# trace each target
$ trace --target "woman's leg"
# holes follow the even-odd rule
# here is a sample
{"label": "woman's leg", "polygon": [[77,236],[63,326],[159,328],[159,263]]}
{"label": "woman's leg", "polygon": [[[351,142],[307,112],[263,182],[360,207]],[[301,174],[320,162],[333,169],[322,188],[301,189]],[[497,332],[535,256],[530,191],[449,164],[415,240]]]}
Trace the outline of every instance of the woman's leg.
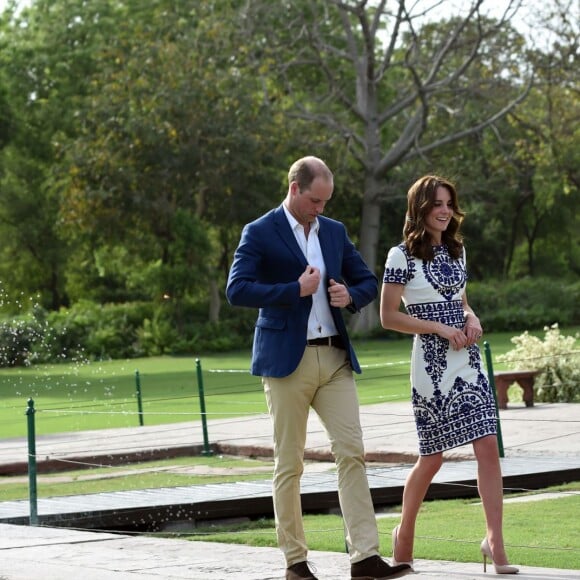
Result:
{"label": "woman's leg", "polygon": [[491,435],[474,441],[473,446],[478,465],[478,489],[483,505],[486,521],[488,542],[496,564],[503,565],[508,563],[503,540],[503,483],[498,449],[497,436]]}
{"label": "woman's leg", "polygon": [[440,468],[442,463],[442,452],[437,454],[420,456],[416,463],[407,477],[403,493],[402,514],[397,536],[397,553],[392,555],[397,562],[407,562],[413,560],[413,547],[416,519],[421,505],[431,482],[433,478]]}

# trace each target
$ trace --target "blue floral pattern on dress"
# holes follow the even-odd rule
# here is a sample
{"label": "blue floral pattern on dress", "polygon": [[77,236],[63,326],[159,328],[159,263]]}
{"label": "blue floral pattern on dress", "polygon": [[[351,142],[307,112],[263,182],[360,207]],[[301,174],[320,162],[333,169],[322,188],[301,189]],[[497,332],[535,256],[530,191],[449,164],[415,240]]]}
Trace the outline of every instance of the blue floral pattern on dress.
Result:
{"label": "blue floral pattern on dress", "polygon": [[420,336],[421,346],[423,353],[423,358],[425,365],[425,370],[431,379],[435,387],[437,387],[443,374],[447,367],[447,362],[446,355],[449,348],[449,342],[435,334],[425,334]]}
{"label": "blue floral pattern on dress", "polygon": [[480,373],[476,384],[469,384],[460,377],[456,378],[452,389],[445,395],[438,389],[434,389],[432,397],[421,396],[415,387],[412,392],[412,400],[416,425],[418,433],[420,453],[426,455],[437,453],[469,443],[476,439],[489,435],[496,434],[496,411],[494,402],[490,397],[488,382],[484,374]]}
{"label": "blue floral pattern on dress", "polygon": [[465,316],[463,308],[463,302],[460,300],[453,300],[455,301],[443,302],[439,301],[434,303],[431,302],[419,304],[411,304],[406,307],[407,313],[416,318],[426,320],[424,319],[437,321],[447,325],[462,328],[465,323]]}
{"label": "blue floral pattern on dress", "polygon": [[408,252],[403,243],[397,247],[404,253],[406,260],[406,266],[402,267],[390,268],[386,267],[384,272],[383,279],[383,283],[394,283],[405,284],[414,278],[416,269],[416,265],[412,257]]}
{"label": "blue floral pattern on dress", "polygon": [[469,357],[469,364],[472,368],[476,368],[481,372],[480,364],[481,360],[480,351],[479,347],[475,344],[468,347],[467,348],[468,353]]}
{"label": "blue floral pattern on dress", "polygon": [[423,270],[425,277],[436,291],[447,300],[451,300],[458,291],[466,285],[466,271],[462,260],[455,260],[451,258],[445,246],[436,246],[434,249],[434,259],[431,261],[423,260]]}

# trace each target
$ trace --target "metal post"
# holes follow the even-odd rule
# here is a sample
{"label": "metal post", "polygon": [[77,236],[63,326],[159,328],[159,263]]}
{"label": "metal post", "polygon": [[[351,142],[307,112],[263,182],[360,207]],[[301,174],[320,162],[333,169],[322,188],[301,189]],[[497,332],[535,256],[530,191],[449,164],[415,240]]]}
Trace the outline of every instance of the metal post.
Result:
{"label": "metal post", "polygon": [[136,391],[138,410],[139,421],[140,427],[144,425],[143,413],[142,400],[141,387],[139,371],[137,370],[135,371],[136,385]]}
{"label": "metal post", "polygon": [[496,411],[497,423],[497,434],[499,453],[499,457],[505,457],[501,427],[498,403],[497,398],[491,352],[491,349],[488,341],[484,341],[484,345],[488,375],[489,382],[493,393]]}
{"label": "metal post", "polygon": [[37,469],[36,458],[35,435],[35,416],[34,401],[30,397],[26,411],[27,419],[28,443],[28,464],[29,486],[29,494],[30,514],[29,523],[32,527],[38,525],[37,490]]}
{"label": "metal post", "polygon": [[200,359],[196,359],[197,375],[198,387],[200,402],[200,406],[204,443],[204,447],[201,455],[211,456],[213,453],[209,445],[207,426],[207,420],[205,404],[202,372]]}

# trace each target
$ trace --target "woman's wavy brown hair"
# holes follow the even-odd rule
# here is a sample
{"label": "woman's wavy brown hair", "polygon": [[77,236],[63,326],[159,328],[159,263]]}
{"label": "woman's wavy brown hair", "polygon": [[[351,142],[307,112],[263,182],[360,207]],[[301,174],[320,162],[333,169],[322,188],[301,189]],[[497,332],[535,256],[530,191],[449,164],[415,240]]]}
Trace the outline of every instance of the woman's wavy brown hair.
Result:
{"label": "woman's wavy brown hair", "polygon": [[453,211],[453,215],[446,230],[442,234],[442,244],[446,245],[451,256],[456,259],[462,255],[463,241],[459,231],[465,214],[459,207],[457,193],[455,187],[450,181],[435,175],[426,175],[417,180],[409,189],[407,197],[408,203],[405,223],[403,230],[404,242],[410,254],[415,257],[429,261],[434,258],[431,236],[425,227],[425,218],[434,206],[435,202],[437,189],[442,186],[450,192]]}

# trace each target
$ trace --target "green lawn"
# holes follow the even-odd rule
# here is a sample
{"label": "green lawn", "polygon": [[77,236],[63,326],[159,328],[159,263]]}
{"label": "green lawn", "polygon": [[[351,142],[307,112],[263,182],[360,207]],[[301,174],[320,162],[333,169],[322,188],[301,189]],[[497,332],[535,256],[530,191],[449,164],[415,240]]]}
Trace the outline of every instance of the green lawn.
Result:
{"label": "green lawn", "polygon": [[[26,408],[29,397],[35,399],[36,434],[44,434],[139,425],[136,391],[136,370],[139,375],[142,396],[144,423],[148,425],[200,420],[200,406],[196,360],[201,364],[207,414],[209,418],[262,413],[266,410],[260,379],[249,374],[250,351],[187,357],[156,357],[140,359],[47,365],[24,368],[0,369],[0,438],[26,436]],[[355,345],[364,373],[357,377],[361,404],[409,399],[409,363],[411,337],[396,340],[357,340]],[[494,358],[512,347],[509,332],[486,335]],[[502,366],[493,364],[496,370]]]}
{"label": "green lawn", "polygon": [[[216,456],[190,456],[161,460],[126,464],[116,467],[98,467],[38,475],[38,497],[43,498],[157,488],[200,485],[262,479],[272,479],[273,461],[257,459]],[[28,476],[0,476],[0,495],[2,501],[23,500],[29,499]]]}
{"label": "green lawn", "polygon": [[[523,567],[531,566],[580,570],[580,496],[568,493],[580,490],[580,481],[542,491],[564,491],[561,498],[519,503],[506,503],[504,509],[504,535],[510,561]],[[482,509],[478,499],[464,500],[440,500],[423,503],[416,530],[415,558],[420,559],[472,562],[481,560],[479,545],[485,534],[485,527]],[[204,528],[200,526],[188,539],[246,544],[256,546],[277,546],[273,520],[264,520],[228,526],[209,525]],[[308,545],[311,550],[319,550],[343,552],[345,546],[343,525],[340,516],[320,515],[306,515],[304,519]],[[382,517],[378,519],[382,555],[391,556],[391,531],[399,521],[395,512],[392,517]]]}

